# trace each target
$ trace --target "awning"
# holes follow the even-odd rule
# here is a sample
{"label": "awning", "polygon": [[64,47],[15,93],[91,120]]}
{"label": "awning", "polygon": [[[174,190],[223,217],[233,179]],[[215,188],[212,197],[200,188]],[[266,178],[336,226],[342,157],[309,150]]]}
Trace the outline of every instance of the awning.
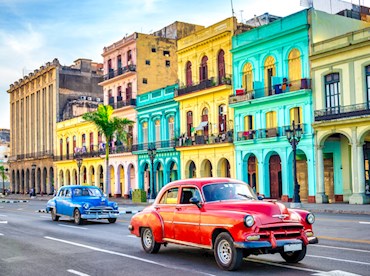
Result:
{"label": "awning", "polygon": [[199,130],[203,130],[205,126],[206,127],[208,125],[208,121],[203,121],[193,130],[198,131]]}

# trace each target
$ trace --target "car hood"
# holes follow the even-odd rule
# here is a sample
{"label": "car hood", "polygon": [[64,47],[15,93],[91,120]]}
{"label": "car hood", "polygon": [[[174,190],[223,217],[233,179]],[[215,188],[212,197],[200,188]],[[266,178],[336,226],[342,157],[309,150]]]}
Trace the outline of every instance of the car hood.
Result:
{"label": "car hood", "polygon": [[92,206],[107,206],[108,204],[108,199],[104,197],[97,197],[89,196],[85,196],[83,197],[75,198],[74,202],[86,203],[90,204]]}
{"label": "car hood", "polygon": [[259,224],[269,224],[285,222],[299,222],[299,218],[291,214],[291,212],[286,208],[284,204],[274,201],[221,201],[207,204],[207,210],[221,210],[224,212],[240,212],[253,215],[258,222],[259,220]]}

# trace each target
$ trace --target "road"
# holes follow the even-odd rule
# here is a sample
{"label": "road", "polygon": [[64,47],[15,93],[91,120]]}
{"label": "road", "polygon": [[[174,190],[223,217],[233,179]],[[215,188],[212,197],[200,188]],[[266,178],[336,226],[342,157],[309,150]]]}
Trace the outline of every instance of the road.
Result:
{"label": "road", "polygon": [[[122,214],[115,225],[104,221],[94,222],[88,222],[81,226],[74,225],[72,221],[62,219],[58,222],[52,222],[49,214],[36,212],[45,206],[45,202],[32,201],[25,203],[0,203],[0,275],[29,275],[78,275],[82,276],[93,275],[189,275],[228,275],[232,273],[219,270],[215,262],[212,251],[172,245],[162,248],[158,254],[152,255],[143,252],[139,238],[130,235],[127,226],[132,214]],[[320,240],[319,244],[309,246],[306,258],[300,263],[296,265],[286,264],[278,254],[254,256],[247,258],[239,271],[233,272],[233,275],[270,275],[370,275],[370,216],[362,215],[316,214],[315,231]]]}

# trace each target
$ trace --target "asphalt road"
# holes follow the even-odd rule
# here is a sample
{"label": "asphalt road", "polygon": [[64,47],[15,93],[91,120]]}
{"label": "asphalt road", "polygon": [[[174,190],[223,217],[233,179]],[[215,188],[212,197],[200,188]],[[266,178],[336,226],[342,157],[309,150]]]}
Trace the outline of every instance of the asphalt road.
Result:
{"label": "asphalt road", "polygon": [[162,248],[158,254],[152,255],[143,252],[139,238],[130,235],[127,226],[132,215],[123,213],[115,224],[110,224],[106,221],[88,222],[81,226],[74,225],[72,221],[63,219],[58,222],[52,222],[49,214],[36,212],[40,209],[45,207],[45,202],[30,201],[25,203],[0,203],[0,275],[23,275],[27,276],[38,275],[87,275],[190,275],[264,275],[272,274],[277,275],[370,275],[370,216],[362,215],[322,214],[316,214],[316,221],[314,230],[320,240],[319,244],[309,246],[306,258],[300,263],[296,265],[286,264],[278,254],[254,256],[247,258],[238,272],[226,272],[219,270],[215,262],[212,251],[172,245]]}

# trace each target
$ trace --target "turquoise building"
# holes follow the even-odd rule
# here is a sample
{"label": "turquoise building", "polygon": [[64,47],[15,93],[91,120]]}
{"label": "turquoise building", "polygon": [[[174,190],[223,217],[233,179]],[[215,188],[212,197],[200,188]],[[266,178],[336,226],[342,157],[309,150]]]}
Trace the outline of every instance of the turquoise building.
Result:
{"label": "turquoise building", "polygon": [[312,92],[309,65],[309,34],[308,9],[234,36],[232,43],[234,93],[229,98],[230,106],[234,108],[236,164],[237,178],[246,181],[259,193],[269,198],[275,198],[291,202],[294,190],[293,149],[287,138],[287,130],[295,128],[301,129],[301,137],[297,147],[297,179],[300,186],[300,196],[302,201],[315,202],[315,162],[313,130],[311,125],[313,121]]}
{"label": "turquoise building", "polygon": [[[180,178],[180,153],[175,150],[175,139],[179,137],[179,106],[177,102],[173,100],[175,88],[176,90],[178,85],[172,85],[143,94],[137,96],[136,109],[137,113],[138,137],[138,143],[133,153],[138,155],[138,180],[139,188],[148,191],[149,187],[154,187],[155,194],[165,185],[171,181],[176,180]],[[153,166],[148,154],[148,149],[155,149],[155,155],[153,159]],[[153,171],[153,177],[150,176]]]}

